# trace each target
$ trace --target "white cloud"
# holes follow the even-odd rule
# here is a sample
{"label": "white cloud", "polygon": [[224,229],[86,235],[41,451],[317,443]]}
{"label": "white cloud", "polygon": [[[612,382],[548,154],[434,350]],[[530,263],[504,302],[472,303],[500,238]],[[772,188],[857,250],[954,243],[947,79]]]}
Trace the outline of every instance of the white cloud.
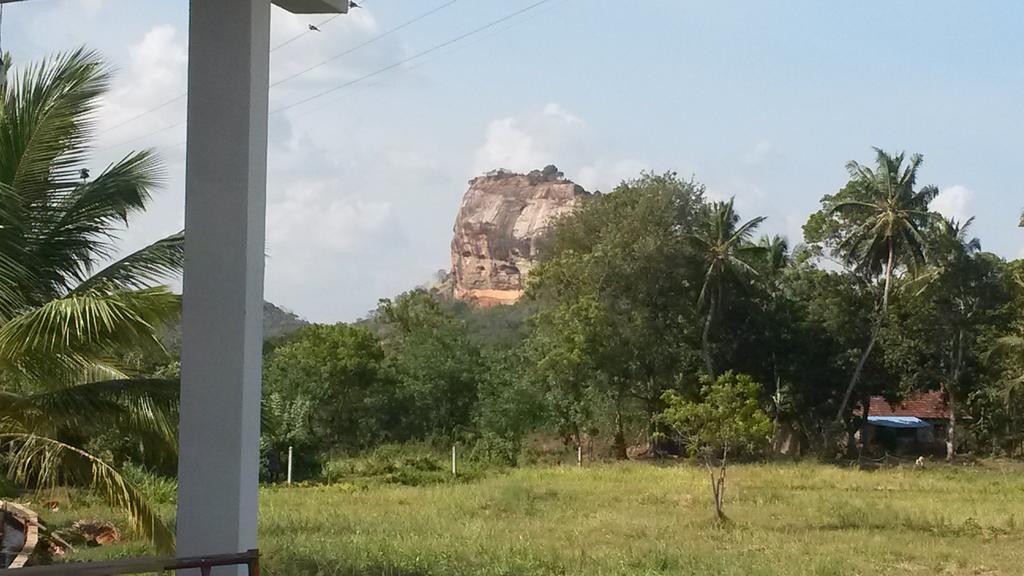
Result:
{"label": "white cloud", "polygon": [[476,152],[473,168],[474,175],[501,168],[522,172],[540,168],[548,164],[556,164],[565,169],[571,156],[576,155],[585,145],[586,124],[583,120],[558,104],[553,102],[547,104],[540,110],[517,116],[496,119],[490,122],[486,129],[484,142]]}
{"label": "white cloud", "polygon": [[497,168],[504,168],[515,171],[526,171],[541,167],[550,161],[552,152],[544,147],[545,143],[540,141],[521,126],[519,121],[514,118],[504,118],[491,121],[486,130],[485,142],[477,151],[473,171],[475,175]]}
{"label": "white cloud", "polygon": [[612,158],[594,151],[586,121],[558,103],[549,102],[540,109],[515,116],[494,119],[486,127],[483,144],[476,150],[472,171],[474,176],[500,167],[522,173],[554,163],[570,178],[589,190],[608,191],[625,179],[633,178],[650,167],[645,161],[632,158]]}
{"label": "white cloud", "polygon": [[608,192],[623,181],[638,177],[644,171],[649,170],[649,166],[644,162],[633,158],[607,162],[598,161],[580,168],[574,172],[573,180],[588,190],[592,191],[597,190]]}
{"label": "white cloud", "polygon": [[548,102],[543,109],[543,115],[556,118],[568,124],[574,124],[583,125],[584,123],[582,119],[563,108],[562,106],[554,102]]}
{"label": "white cloud", "polygon": [[[403,56],[403,50],[397,39],[390,37],[367,43],[379,34],[377,22],[372,10],[352,10],[347,14],[336,17],[294,14],[275,8],[272,21],[270,83],[285,81],[271,88],[270,107],[273,110],[335,87],[392,63]],[[300,109],[308,111],[348,91],[363,88],[366,84],[341,90]],[[319,32],[309,30],[310,25],[318,26]]]}
{"label": "white cloud", "polygon": [[[185,97],[135,120],[134,118],[185,93],[187,72],[187,50],[184,36],[173,26],[164,24],[152,27],[138,42],[128,48],[129,62],[126,69],[116,74],[113,89],[103,98],[99,127],[101,133],[100,146],[117,144],[180,122],[184,119]],[[184,126],[159,134],[155,140],[147,140],[146,145],[183,140]],[[130,120],[128,124],[120,125]]]}
{"label": "white cloud", "polygon": [[944,217],[956,219],[962,223],[973,216],[973,202],[975,195],[974,191],[962,185],[955,185],[942,190],[930,204],[930,209],[941,213]]}
{"label": "white cloud", "polygon": [[352,251],[383,226],[391,215],[391,205],[387,202],[376,202],[338,192],[344,188],[342,183],[337,177],[305,180],[291,180],[282,191],[273,191],[268,200],[267,227],[267,242],[272,254],[279,251],[289,256],[300,250],[313,252],[323,257],[337,257]]}

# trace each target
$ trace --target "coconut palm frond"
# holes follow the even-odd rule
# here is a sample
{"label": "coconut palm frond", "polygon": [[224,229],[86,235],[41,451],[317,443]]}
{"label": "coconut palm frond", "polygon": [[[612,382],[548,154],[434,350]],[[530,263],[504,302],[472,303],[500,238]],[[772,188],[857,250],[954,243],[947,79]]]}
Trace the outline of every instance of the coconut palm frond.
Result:
{"label": "coconut palm frond", "polygon": [[938,192],[935,186],[925,186],[915,191],[918,170],[924,159],[915,153],[907,162],[904,154],[890,154],[876,147],[876,169],[872,170],[852,161],[847,165],[852,178],[851,185],[856,197],[838,199],[829,208],[830,213],[842,215],[856,225],[853,230],[839,245],[845,259],[859,270],[875,275],[880,274],[888,257],[890,241],[894,244],[895,251],[902,262],[912,268],[920,266],[925,260],[927,242],[923,233],[938,216],[928,210],[928,205]]}
{"label": "coconut palm frond", "polygon": [[157,379],[120,379],[90,382],[69,387],[22,395],[8,394],[0,399],[0,420],[17,422],[22,429],[36,433],[69,430],[77,433],[100,432],[113,429],[132,435],[144,434],[160,442],[150,448],[166,453],[176,453],[176,426],[179,386],[176,381]]}
{"label": "coconut palm frond", "polygon": [[144,288],[180,274],[184,260],[184,233],[180,232],[156,242],[115,262],[93,275],[75,288],[74,292],[81,293],[96,289],[134,290]]}
{"label": "coconut palm frond", "polygon": [[37,65],[26,67],[5,91],[4,118],[0,125],[0,180],[19,192],[26,202],[37,203],[49,196],[65,193],[79,185],[79,166],[85,157],[88,140],[92,135],[99,98],[109,86],[110,73],[96,52],[78,49]]}
{"label": "coconut palm frond", "polygon": [[59,485],[68,483],[89,487],[102,496],[112,506],[123,510],[131,527],[147,537],[163,552],[171,552],[174,548],[174,536],[170,529],[162,522],[138,489],[108,463],[82,449],[54,439],[29,433],[9,432],[0,435],[13,449],[8,457],[12,479],[16,482],[42,490],[53,490]]}
{"label": "coconut palm frond", "polygon": [[115,242],[131,216],[145,209],[151,193],[163,180],[163,169],[152,151],[130,153],[91,179],[87,166],[99,103],[110,82],[110,72],[96,53],[80,49],[25,67],[0,90],[0,392],[0,429],[18,450],[4,461],[13,480],[36,486],[68,481],[101,489],[110,503],[125,510],[137,527],[165,548],[174,540],[137,493],[109,465],[75,446],[78,438],[116,431],[139,440],[142,449],[173,453],[177,388],[153,381],[131,380],[122,366],[124,354],[163,350],[159,338],[163,326],[179,317],[180,298],[157,284],[182,270],[181,234],[169,237],[93,272],[117,253]]}
{"label": "coconut palm frond", "polygon": [[761,237],[757,245],[761,248],[760,252],[756,257],[760,263],[761,268],[764,270],[764,280],[771,283],[777,280],[784,269],[788,267],[791,260],[789,244],[786,238],[780,235],[768,236],[766,235]]}
{"label": "coconut palm frond", "polygon": [[114,359],[107,359],[88,353],[61,352],[26,355],[14,358],[0,358],[0,373],[4,387],[13,390],[29,391],[34,390],[54,390],[88,382],[109,380],[128,379],[128,372]]}
{"label": "coconut palm frond", "polygon": [[93,292],[71,294],[63,298],[51,301],[16,317],[0,327],[0,358],[30,357],[49,353],[99,353],[106,350],[135,348],[141,344],[161,349],[155,329],[175,319],[180,311],[180,298],[162,286],[135,291],[100,294]]}
{"label": "coconut palm frond", "polygon": [[45,231],[36,241],[33,254],[37,264],[48,270],[57,290],[61,293],[86,280],[97,262],[108,259],[113,255],[114,247],[111,240],[119,226],[127,224],[129,216],[142,210],[150,199],[150,190],[159,184],[162,178],[160,165],[151,151],[143,151],[131,155],[106,170],[93,181],[81,183],[68,193],[55,208],[53,221],[47,223]]}
{"label": "coconut palm frond", "polygon": [[0,182],[0,323],[12,317],[27,304],[18,288],[30,284],[32,276],[23,264],[23,242],[25,231],[17,208],[20,202],[20,196],[8,185]]}

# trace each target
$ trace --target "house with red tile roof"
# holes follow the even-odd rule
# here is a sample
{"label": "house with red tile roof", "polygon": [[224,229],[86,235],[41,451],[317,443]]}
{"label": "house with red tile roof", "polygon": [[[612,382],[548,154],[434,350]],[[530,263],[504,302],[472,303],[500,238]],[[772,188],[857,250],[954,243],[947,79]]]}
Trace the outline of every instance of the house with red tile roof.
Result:
{"label": "house with red tile roof", "polygon": [[[950,418],[950,410],[943,394],[937,391],[933,391],[912,395],[899,402],[891,403],[882,396],[871,396],[867,409],[867,417],[862,426],[860,437],[863,447],[875,452],[920,454],[940,451],[944,449],[943,441]],[[858,416],[863,416],[864,410],[862,405],[856,412]]]}

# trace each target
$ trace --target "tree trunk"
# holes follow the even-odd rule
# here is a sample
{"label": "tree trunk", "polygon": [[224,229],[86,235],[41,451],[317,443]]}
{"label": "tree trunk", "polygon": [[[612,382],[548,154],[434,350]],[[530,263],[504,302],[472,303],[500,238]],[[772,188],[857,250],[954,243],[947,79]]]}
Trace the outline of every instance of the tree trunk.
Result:
{"label": "tree trunk", "polygon": [[615,432],[613,442],[613,450],[615,454],[615,458],[621,460],[627,460],[628,456],[626,442],[624,433],[621,402],[622,400],[620,393],[616,403],[615,420]]}
{"label": "tree trunk", "polygon": [[956,435],[957,417],[955,396],[951,389],[947,389],[947,395],[950,414],[947,431],[946,446],[946,457],[947,461],[953,461],[956,454]]}
{"label": "tree trunk", "polygon": [[721,521],[727,520],[724,511],[724,498],[728,447],[724,448],[722,457],[716,473],[716,467],[713,465],[711,449],[707,451],[705,457],[705,464],[709,472],[712,491],[715,506],[716,520]]}
{"label": "tree trunk", "polygon": [[956,453],[957,414],[956,391],[958,387],[962,363],[964,342],[964,329],[959,329],[957,336],[957,343],[956,354],[950,383],[946,385],[946,393],[948,405],[950,413],[947,431],[946,446],[946,457],[947,461],[952,461]]}
{"label": "tree trunk", "polygon": [[[855,450],[858,455],[858,461],[861,460],[866,447],[865,439],[867,428],[866,423],[870,415],[870,394],[866,393],[862,399],[863,413],[863,422],[859,429],[851,429],[850,434],[850,438],[848,448],[850,454]],[[859,431],[859,442],[857,442],[856,433]]]}
{"label": "tree trunk", "polygon": [[709,379],[714,383],[717,379],[710,348],[710,334],[717,302],[717,300],[712,290],[712,294],[710,297],[708,309],[703,328],[701,340],[702,344],[702,352]]}
{"label": "tree trunk", "polygon": [[873,328],[868,345],[861,356],[845,391],[843,399],[836,414],[835,421],[836,426],[842,423],[846,410],[855,387],[859,381],[864,368],[876,343],[879,334],[886,317],[895,257],[893,240],[890,236],[888,244],[888,260],[886,270],[882,304],[880,314]]}

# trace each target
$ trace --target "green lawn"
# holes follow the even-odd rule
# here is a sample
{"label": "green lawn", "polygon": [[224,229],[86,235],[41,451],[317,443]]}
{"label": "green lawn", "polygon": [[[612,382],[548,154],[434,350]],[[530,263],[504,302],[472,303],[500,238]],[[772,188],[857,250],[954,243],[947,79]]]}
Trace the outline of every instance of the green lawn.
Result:
{"label": "green lawn", "polygon": [[[730,469],[726,506],[732,524],[720,528],[713,523],[707,476],[701,468],[633,463],[585,468],[535,468],[515,470],[472,482],[413,487],[392,485],[267,488],[261,500],[261,542],[267,574],[285,576],[324,574],[413,576],[488,574],[598,575],[623,574],[849,575],[904,574],[984,575],[1024,573],[1024,472],[1010,464],[967,468],[934,467],[866,472],[812,464],[736,466]],[[121,550],[104,550],[104,554],[131,552],[131,544]]]}

